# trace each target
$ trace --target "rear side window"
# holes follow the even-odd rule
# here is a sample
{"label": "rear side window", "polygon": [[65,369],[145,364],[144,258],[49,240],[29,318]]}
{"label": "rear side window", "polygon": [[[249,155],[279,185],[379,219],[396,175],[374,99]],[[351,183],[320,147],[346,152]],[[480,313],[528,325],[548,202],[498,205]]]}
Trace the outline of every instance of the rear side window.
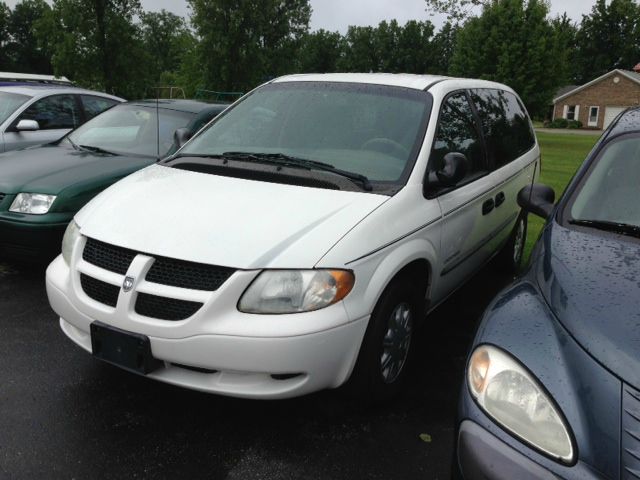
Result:
{"label": "rear side window", "polygon": [[465,92],[461,91],[450,95],[443,103],[439,117],[438,129],[434,142],[434,146],[431,154],[429,166],[429,171],[439,171],[443,166],[443,159],[447,153],[462,153],[467,157],[468,163],[467,176],[460,183],[466,183],[469,179],[482,172],[486,172],[485,161],[485,155],[473,112]]}
{"label": "rear side window", "polygon": [[76,127],[81,123],[80,118],[80,113],[75,98],[71,95],[54,95],[37,101],[25,110],[18,120],[33,120],[37,121],[41,130],[66,129],[72,129]]}
{"label": "rear side window", "polygon": [[488,154],[496,169],[501,167],[513,161],[531,149],[535,144],[535,138],[526,112],[516,96],[509,92],[495,89],[476,89],[469,91],[481,119],[482,126],[485,137]]}
{"label": "rear side window", "polygon": [[89,120],[116,104],[118,102],[114,100],[107,98],[95,96],[87,95],[81,95],[81,99],[85,113],[86,120]]}

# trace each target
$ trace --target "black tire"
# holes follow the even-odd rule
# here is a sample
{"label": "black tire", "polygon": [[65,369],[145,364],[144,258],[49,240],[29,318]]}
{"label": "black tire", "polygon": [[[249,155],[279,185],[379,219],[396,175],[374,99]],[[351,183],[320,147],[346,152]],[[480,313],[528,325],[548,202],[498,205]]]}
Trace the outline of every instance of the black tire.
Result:
{"label": "black tire", "polygon": [[508,274],[517,274],[520,270],[522,266],[527,234],[527,213],[521,212],[517,219],[514,227],[506,244],[499,253],[496,258],[496,265],[500,272]]}
{"label": "black tire", "polygon": [[[417,327],[424,312],[420,292],[406,280],[395,280],[387,287],[373,310],[354,370],[346,386],[346,391],[351,398],[366,403],[377,404],[389,401],[401,391],[406,379]],[[407,326],[406,331],[399,328],[404,322]],[[392,338],[395,331],[396,339]]]}

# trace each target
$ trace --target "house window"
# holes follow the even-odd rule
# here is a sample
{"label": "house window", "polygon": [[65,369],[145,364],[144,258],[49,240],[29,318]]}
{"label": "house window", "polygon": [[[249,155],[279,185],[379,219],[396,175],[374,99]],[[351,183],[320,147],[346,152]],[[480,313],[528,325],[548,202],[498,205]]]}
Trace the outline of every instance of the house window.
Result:
{"label": "house window", "polygon": [[598,126],[599,112],[599,106],[591,106],[589,109],[588,127],[596,127]]}
{"label": "house window", "polygon": [[568,106],[565,118],[568,120],[575,120],[576,118],[576,106],[574,105],[572,106]]}

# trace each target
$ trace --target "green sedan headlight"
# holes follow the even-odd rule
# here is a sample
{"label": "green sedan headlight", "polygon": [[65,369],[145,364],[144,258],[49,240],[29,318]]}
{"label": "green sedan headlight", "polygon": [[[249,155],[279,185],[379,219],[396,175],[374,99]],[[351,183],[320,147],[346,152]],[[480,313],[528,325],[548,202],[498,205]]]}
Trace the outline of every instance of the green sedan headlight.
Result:
{"label": "green sedan headlight", "polygon": [[80,228],[75,221],[72,220],[67,227],[63,238],[62,245],[62,255],[67,265],[71,265],[71,257],[73,249],[77,241],[81,236],[80,232]]}
{"label": "green sedan headlight", "polygon": [[572,463],[575,454],[568,427],[559,411],[548,395],[533,376],[513,357],[500,349],[486,345],[477,348],[471,356],[467,372],[467,381],[471,393],[481,408],[500,425],[522,440],[545,453],[565,463]]}
{"label": "green sedan headlight", "polygon": [[10,207],[9,211],[18,213],[22,213],[36,215],[42,215],[48,213],[56,198],[55,195],[32,193],[19,193],[14,200]]}

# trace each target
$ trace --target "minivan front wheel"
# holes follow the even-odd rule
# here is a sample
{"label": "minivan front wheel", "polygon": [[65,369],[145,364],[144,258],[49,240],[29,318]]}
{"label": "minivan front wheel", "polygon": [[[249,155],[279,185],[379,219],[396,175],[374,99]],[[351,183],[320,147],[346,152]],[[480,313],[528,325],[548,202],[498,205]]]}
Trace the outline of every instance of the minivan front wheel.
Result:
{"label": "minivan front wheel", "polygon": [[498,255],[497,262],[499,269],[505,273],[514,274],[518,272],[522,264],[525,250],[527,234],[527,213],[521,212],[517,219],[509,239],[503,249]]}
{"label": "minivan front wheel", "polygon": [[419,322],[420,303],[420,295],[416,288],[407,281],[397,280],[389,285],[374,308],[360,351],[356,365],[347,386],[351,394],[359,399],[377,403],[389,400],[399,392],[405,381],[410,360],[416,327]]}

